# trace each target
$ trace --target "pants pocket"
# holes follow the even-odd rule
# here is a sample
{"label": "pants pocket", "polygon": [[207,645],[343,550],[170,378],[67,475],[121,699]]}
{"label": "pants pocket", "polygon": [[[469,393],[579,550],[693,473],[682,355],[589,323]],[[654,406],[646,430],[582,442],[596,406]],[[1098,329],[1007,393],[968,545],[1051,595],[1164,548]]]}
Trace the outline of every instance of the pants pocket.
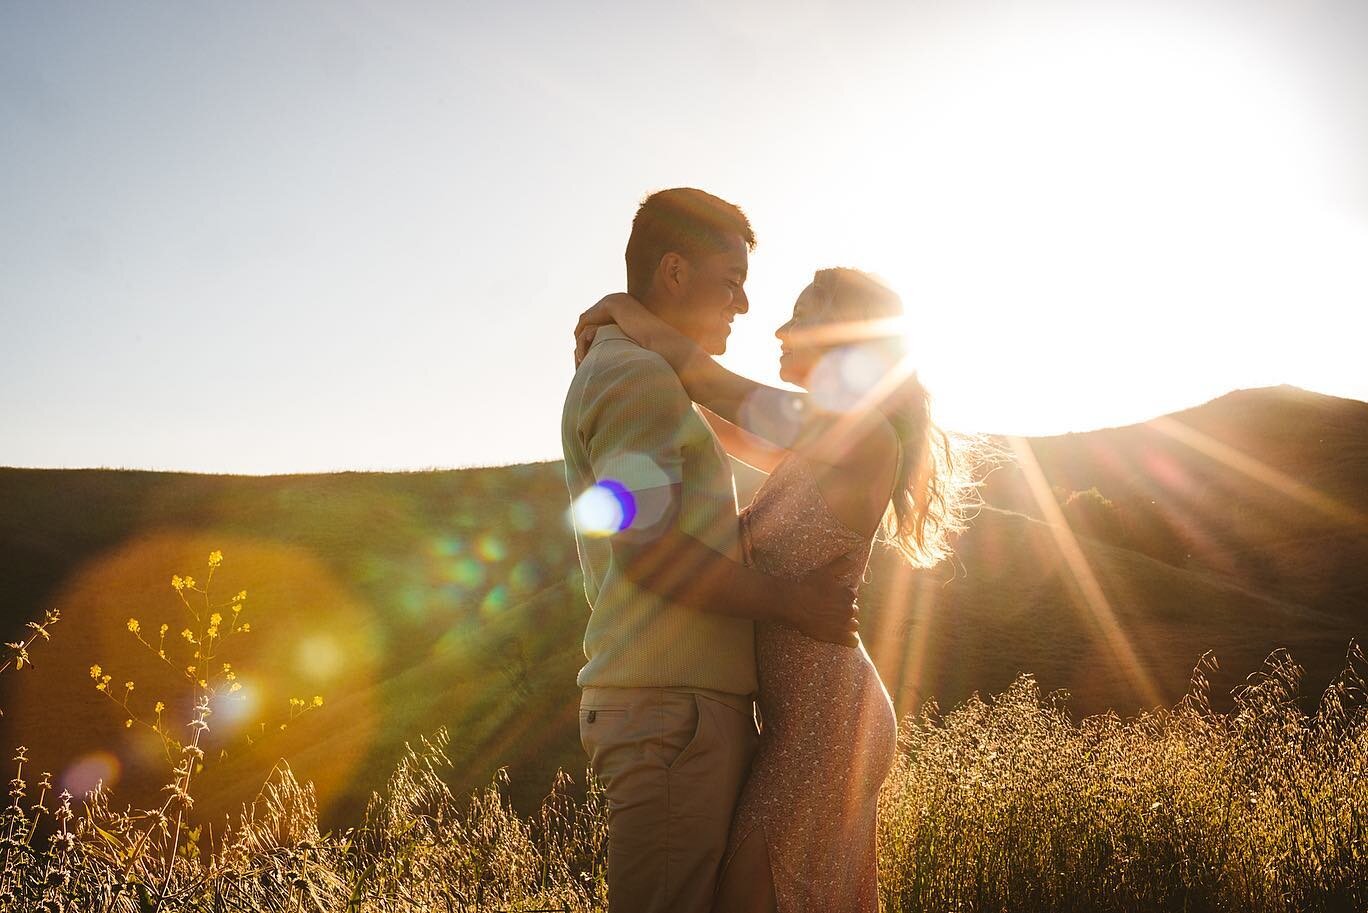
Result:
{"label": "pants pocket", "polygon": [[581,707],[579,711],[579,729],[581,746],[592,763],[597,745],[601,744],[600,734],[607,730],[620,728],[621,724],[628,712],[626,708],[595,708]]}
{"label": "pants pocket", "polygon": [[678,718],[679,725],[673,730],[677,735],[673,744],[678,746],[666,757],[667,771],[675,772],[691,757],[697,754],[705,744],[708,730],[707,722],[709,718],[705,701],[695,694],[687,694],[692,712]]}

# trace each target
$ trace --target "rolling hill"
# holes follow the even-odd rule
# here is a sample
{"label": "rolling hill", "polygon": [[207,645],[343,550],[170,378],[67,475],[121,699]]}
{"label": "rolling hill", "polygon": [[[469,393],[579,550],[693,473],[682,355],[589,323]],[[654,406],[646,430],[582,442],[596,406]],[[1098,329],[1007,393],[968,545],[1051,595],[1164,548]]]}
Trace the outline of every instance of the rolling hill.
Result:
{"label": "rolling hill", "polygon": [[[114,783],[118,803],[153,803],[167,767],[158,741],[93,688],[87,669],[98,661],[118,682],[136,681],[129,704],[141,713],[162,698],[172,720],[189,718],[174,672],[131,639],[125,621],[180,630],[184,609],[168,582],[172,573],[204,575],[209,550],[225,552],[212,589],[222,600],[245,588],[252,627],[230,658],[247,684],[241,709],[211,717],[211,762],[198,786],[197,810],[211,821],[249,797],[278,756],[318,784],[325,827],[351,824],[401,752],[404,742],[444,724],[450,730],[460,790],[486,782],[497,766],[509,767],[515,801],[525,809],[546,792],[555,768],[584,769],[575,723],[576,675],[586,612],[559,462],[469,470],[248,477],[112,470],[0,469],[0,560],[6,641],[50,606],[64,612],[50,642],[34,647],[35,667],[0,677],[0,744],[27,744],[32,765],[75,787],[99,773]],[[1180,698],[1198,656],[1213,649],[1223,669],[1211,682],[1216,706],[1273,648],[1286,645],[1307,669],[1307,691],[1317,693],[1342,666],[1346,649],[1368,626],[1368,405],[1281,387],[1237,392],[1184,412],[1125,428],[1002,442],[1017,458],[988,476],[984,508],[958,543],[955,562],[916,572],[880,551],[862,597],[865,641],[903,715],[931,697],[947,708],[972,693],[999,691],[1021,671],[1032,672],[1045,690],[1068,689],[1075,714],[1133,711]],[[326,702],[280,730],[289,697],[315,694]],[[759,478],[740,467],[737,486],[744,500]]]}

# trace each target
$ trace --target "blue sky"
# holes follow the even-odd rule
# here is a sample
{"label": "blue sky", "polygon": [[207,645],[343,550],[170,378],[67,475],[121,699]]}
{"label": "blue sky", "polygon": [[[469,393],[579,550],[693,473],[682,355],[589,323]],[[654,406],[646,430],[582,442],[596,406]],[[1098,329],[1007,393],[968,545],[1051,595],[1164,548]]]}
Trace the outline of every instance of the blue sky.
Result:
{"label": "blue sky", "polygon": [[905,294],[915,349],[947,423],[967,430],[1050,433],[1136,421],[1241,387],[1285,382],[1368,400],[1368,373],[1359,366],[1368,270],[1368,7],[1350,1],[1028,2],[487,4],[353,3],[117,4],[3,3],[0,23],[0,465],[125,467],[247,473],[461,466],[555,458],[575,314],[622,283],[622,249],[636,202],[654,188],[697,185],[742,204],[757,229],[748,314],[738,322],[727,362],[772,382],[777,354],[771,334],[814,269],[839,263],[879,271]]}

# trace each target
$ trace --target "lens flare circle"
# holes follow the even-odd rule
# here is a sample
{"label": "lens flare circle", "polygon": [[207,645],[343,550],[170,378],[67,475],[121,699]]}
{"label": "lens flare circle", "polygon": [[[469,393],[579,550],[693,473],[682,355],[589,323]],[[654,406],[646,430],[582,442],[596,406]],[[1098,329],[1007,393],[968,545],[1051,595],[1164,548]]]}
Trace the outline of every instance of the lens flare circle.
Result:
{"label": "lens flare circle", "polygon": [[507,547],[501,538],[492,533],[485,533],[479,537],[476,543],[476,551],[480,558],[489,563],[496,563],[504,560],[508,554]]}
{"label": "lens flare circle", "polygon": [[62,787],[74,796],[81,796],[101,783],[107,789],[117,784],[122,770],[122,765],[118,757],[107,751],[97,750],[84,754],[76,759],[63,771],[59,780]]}
{"label": "lens flare circle", "polygon": [[589,488],[576,498],[571,508],[571,518],[575,528],[582,534],[591,538],[607,537],[630,527],[637,514],[636,500],[630,490],[622,483],[613,479],[604,479]]}
{"label": "lens flare circle", "polygon": [[814,366],[809,381],[809,389],[814,399],[823,409],[836,412],[849,412],[857,407],[895,366],[887,354],[872,346],[862,345],[837,346],[822,356]]}
{"label": "lens flare circle", "polygon": [[661,493],[671,485],[671,478],[649,455],[638,452],[624,452],[613,457],[604,465],[601,477],[622,505],[624,512],[623,524],[620,528],[648,529],[655,525],[665,514],[671,500]]}
{"label": "lens flare circle", "polygon": [[250,684],[244,684],[238,691],[226,694],[217,704],[214,714],[219,726],[233,732],[237,732],[256,718],[261,713],[261,701],[256,687]]}
{"label": "lens flare circle", "polygon": [[744,399],[739,411],[740,424],[744,429],[783,446],[791,446],[796,440],[802,425],[804,401],[800,396],[787,391],[762,388]]}
{"label": "lens flare circle", "polygon": [[332,637],[327,634],[316,634],[300,640],[296,653],[297,661],[296,668],[302,671],[312,680],[318,682],[327,682],[335,679],[342,673],[346,660],[346,655],[341,645]]}

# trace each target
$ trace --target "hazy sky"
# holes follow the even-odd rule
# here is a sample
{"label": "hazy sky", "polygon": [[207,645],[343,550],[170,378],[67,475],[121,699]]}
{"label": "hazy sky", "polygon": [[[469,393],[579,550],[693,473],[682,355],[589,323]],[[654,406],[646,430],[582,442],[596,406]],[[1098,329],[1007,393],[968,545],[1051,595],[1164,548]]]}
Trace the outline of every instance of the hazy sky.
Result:
{"label": "hazy sky", "polygon": [[558,458],[561,399],[572,370],[570,329],[578,312],[623,282],[622,252],[635,204],[653,188],[698,185],[744,206],[760,237],[751,261],[751,313],[737,322],[727,363],[767,381],[776,380],[775,329],[816,267],[850,264],[883,274],[905,295],[917,359],[947,424],[966,430],[1049,433],[1137,421],[1242,387],[1284,382],[1367,400],[1368,266],[1368,3],[1243,0],[828,3],[381,3],[84,4],[0,2],[0,465],[129,467],[248,473],[455,466]]}

